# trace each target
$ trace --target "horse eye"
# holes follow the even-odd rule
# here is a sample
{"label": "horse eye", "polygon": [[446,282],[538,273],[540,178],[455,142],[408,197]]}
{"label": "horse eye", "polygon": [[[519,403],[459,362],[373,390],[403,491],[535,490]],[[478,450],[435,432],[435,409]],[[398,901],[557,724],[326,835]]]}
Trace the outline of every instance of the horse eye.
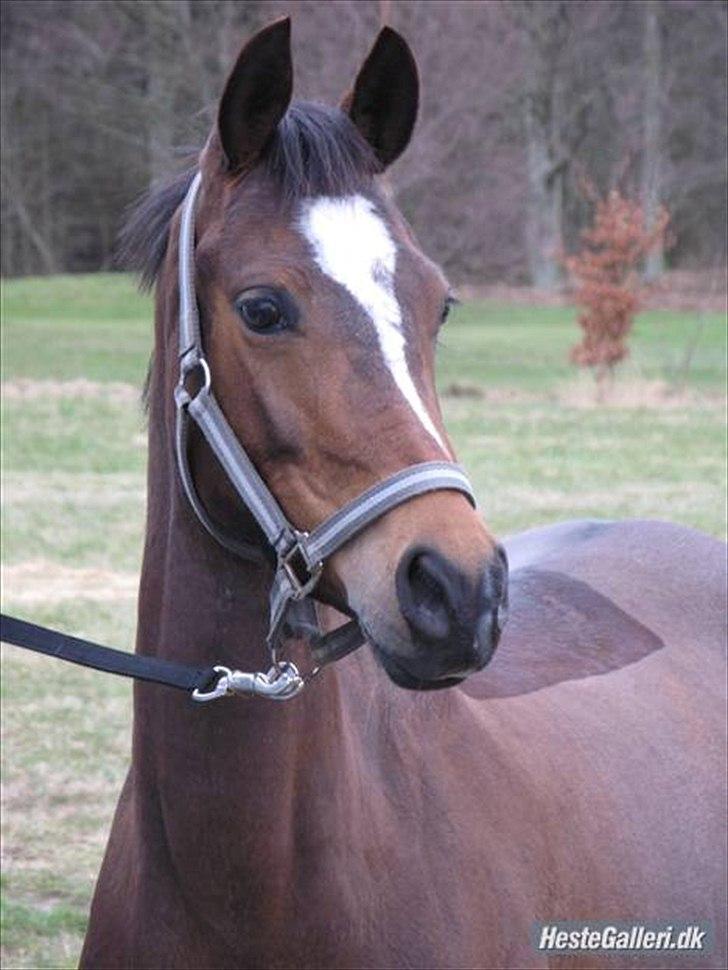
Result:
{"label": "horse eye", "polygon": [[445,300],[443,306],[440,321],[441,325],[445,323],[449,316],[452,308],[455,305],[459,302],[455,296],[448,295]]}
{"label": "horse eye", "polygon": [[258,293],[251,292],[238,297],[235,303],[236,310],[247,327],[252,331],[258,333],[267,333],[278,332],[286,328],[288,323],[284,309],[276,294],[272,292]]}

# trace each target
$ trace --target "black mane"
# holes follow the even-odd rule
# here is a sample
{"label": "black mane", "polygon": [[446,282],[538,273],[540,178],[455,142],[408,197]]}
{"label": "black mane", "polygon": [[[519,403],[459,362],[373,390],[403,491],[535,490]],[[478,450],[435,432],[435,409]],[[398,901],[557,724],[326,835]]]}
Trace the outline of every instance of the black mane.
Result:
{"label": "black mane", "polygon": [[139,285],[145,291],[154,285],[166,252],[172,217],[184,199],[196,171],[194,166],[166,181],[153,185],[131,206],[118,238],[116,260],[119,266],[139,273]]}
{"label": "black mane", "polygon": [[[260,164],[279,189],[282,198],[287,204],[312,195],[346,195],[360,190],[368,179],[382,169],[373,151],[350,120],[341,110],[310,102],[294,102],[280,123],[264,154]],[[141,288],[148,289],[155,283],[166,251],[171,220],[185,196],[196,171],[195,166],[156,186],[151,187],[132,208],[120,234],[118,251],[120,265],[139,272]]]}

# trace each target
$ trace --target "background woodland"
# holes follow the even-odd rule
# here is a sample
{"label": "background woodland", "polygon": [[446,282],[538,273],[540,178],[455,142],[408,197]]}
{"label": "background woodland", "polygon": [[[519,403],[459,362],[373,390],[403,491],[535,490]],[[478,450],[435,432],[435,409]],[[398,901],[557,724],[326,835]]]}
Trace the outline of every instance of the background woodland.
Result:
{"label": "background woodland", "polygon": [[384,0],[35,0],[5,0],[2,5],[2,273],[7,276],[112,269],[115,238],[126,207],[148,184],[181,166],[206,137],[227,70],[246,36],[281,13],[292,13],[298,96],[335,101],[344,93],[384,19],[405,34],[416,52],[423,84],[423,100],[415,144],[391,171],[401,204],[425,247],[457,281],[527,283],[546,288],[560,284],[563,253],[573,251],[593,209],[579,187],[586,176],[602,194],[615,187],[642,204],[648,223],[663,202],[671,215],[670,247],[651,256],[648,271],[655,276],[664,265],[710,271],[726,257],[726,3],[722,0],[499,0]]}

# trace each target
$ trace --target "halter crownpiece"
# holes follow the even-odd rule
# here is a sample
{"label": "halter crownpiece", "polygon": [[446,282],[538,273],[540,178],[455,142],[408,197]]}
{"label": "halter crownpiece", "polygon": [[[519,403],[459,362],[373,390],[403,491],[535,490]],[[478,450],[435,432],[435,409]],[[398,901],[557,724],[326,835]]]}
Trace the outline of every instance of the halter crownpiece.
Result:
{"label": "halter crownpiece", "polygon": [[[202,179],[199,171],[192,181],[182,205],[178,247],[179,323],[180,378],[174,393],[176,409],[176,457],[183,489],[199,521],[218,543],[242,558],[262,562],[265,558],[259,546],[225,534],[210,518],[196,489],[189,464],[188,449],[189,418],[195,422],[223,468],[233,488],[254,517],[277,557],[270,597],[270,622],[267,640],[273,663],[268,673],[248,674],[219,667],[221,676],[213,690],[194,693],[195,700],[209,700],[227,693],[254,693],[279,699],[295,696],[306,683],[293,663],[278,660],[278,651],[286,629],[307,635],[316,670],[361,646],[366,637],[355,619],[324,635],[320,631],[311,597],[328,557],[382,515],[415,496],[437,490],[455,490],[465,494],[475,507],[475,497],[463,469],[451,462],[429,462],[408,466],[381,481],[342,507],[310,533],[298,530],[291,524],[230,427],[212,392],[212,373],[204,355],[194,281],[195,202]],[[188,390],[189,378],[196,371],[201,378],[197,390]]]}

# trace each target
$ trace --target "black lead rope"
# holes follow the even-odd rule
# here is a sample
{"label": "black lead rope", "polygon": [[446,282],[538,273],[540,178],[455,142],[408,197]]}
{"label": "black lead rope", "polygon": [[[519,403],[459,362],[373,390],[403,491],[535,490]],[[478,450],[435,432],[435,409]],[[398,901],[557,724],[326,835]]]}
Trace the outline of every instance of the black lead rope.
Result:
{"label": "black lead rope", "polygon": [[125,652],[78,638],[0,613],[0,639],[4,642],[101,671],[176,688],[190,693],[194,701],[203,702],[234,694],[263,696],[275,700],[284,700],[297,695],[322,668],[356,650],[364,641],[364,635],[357,622],[352,621],[325,635],[316,637],[309,647],[315,666],[303,676],[293,662],[277,661],[267,672],[247,673],[221,666],[196,667],[169,660]]}
{"label": "black lead rope", "polygon": [[0,639],[5,642],[97,670],[176,688],[189,692],[196,690],[206,691],[220,680],[220,673],[213,667],[195,667],[176,662],[127,652],[107,647],[34,624],[5,614],[0,614]]}

